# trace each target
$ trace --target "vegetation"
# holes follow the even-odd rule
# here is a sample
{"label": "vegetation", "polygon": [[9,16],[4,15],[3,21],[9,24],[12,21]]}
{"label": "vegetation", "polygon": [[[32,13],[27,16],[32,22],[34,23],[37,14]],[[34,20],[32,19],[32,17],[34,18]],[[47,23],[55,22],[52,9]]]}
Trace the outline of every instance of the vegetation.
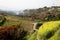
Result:
{"label": "vegetation", "polygon": [[28,40],[38,40],[36,39],[37,35],[37,31],[35,32],[28,37]]}
{"label": "vegetation", "polygon": [[25,38],[23,38],[27,35],[27,31],[25,31],[22,29],[23,28],[18,25],[13,25],[11,26],[7,26],[3,28],[0,28],[0,40],[25,40]]}
{"label": "vegetation", "polygon": [[37,20],[43,21],[47,21],[56,20],[60,20],[60,16],[59,18],[60,12],[60,6],[56,6],[48,7],[44,6],[46,7],[35,9],[27,9],[23,11],[22,15],[20,15],[20,17],[25,18],[32,18],[30,19],[34,21],[35,20],[39,21]]}
{"label": "vegetation", "polygon": [[[34,37],[36,37],[36,38],[33,39],[33,36],[30,36],[33,40],[36,40],[37,39],[37,36],[39,40],[58,40],[58,39],[60,40],[59,36],[60,37],[60,21],[51,21],[51,22],[46,22],[42,26],[41,25],[37,33],[37,35],[35,35],[35,33],[33,35],[35,35]],[[38,35],[38,36],[37,35]]]}
{"label": "vegetation", "polygon": [[[38,8],[38,9],[27,9],[23,11],[23,13],[22,14],[16,15],[13,12],[8,12],[8,14],[5,11],[2,11],[2,13],[0,14],[0,40],[5,40],[6,39],[6,40],[60,40],[60,6],[44,7],[44,8]],[[37,22],[38,24],[36,28],[38,29],[34,32],[33,26],[32,23],[34,23]],[[39,24],[40,22],[44,22],[42,24]],[[11,14],[10,13],[11,13]],[[13,14],[12,14],[13,13]],[[23,13],[24,13],[24,14]],[[13,14],[14,14],[14,15]]]}
{"label": "vegetation", "polygon": [[[28,40],[26,39],[27,34],[29,34],[29,33],[32,29],[31,29],[32,27],[31,23],[32,23],[32,21],[24,20],[17,16],[6,15],[5,16],[3,15],[1,16],[1,20],[0,20],[1,21],[0,24],[2,24],[2,25],[0,25],[0,34],[1,36],[0,36],[0,40],[5,40],[6,39],[6,40]],[[31,28],[30,27],[28,27],[30,24]],[[24,25],[26,25],[24,26]],[[1,20],[2,20],[2,21]],[[3,23],[2,23],[3,22]],[[27,23],[26,22],[27,22]],[[28,24],[28,25],[27,25]],[[29,30],[30,29],[30,30]]]}
{"label": "vegetation", "polygon": [[[40,37],[44,39],[48,39],[53,38],[51,37],[55,35],[55,31],[56,33],[60,28],[60,21],[52,21],[50,22],[45,23],[39,28],[38,33],[39,35],[40,33]],[[58,35],[57,33],[56,35]]]}

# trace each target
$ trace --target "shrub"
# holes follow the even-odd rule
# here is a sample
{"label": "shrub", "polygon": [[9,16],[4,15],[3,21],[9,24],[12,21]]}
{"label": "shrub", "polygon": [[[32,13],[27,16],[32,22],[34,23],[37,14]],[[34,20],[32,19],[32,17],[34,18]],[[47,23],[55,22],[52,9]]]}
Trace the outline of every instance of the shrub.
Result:
{"label": "shrub", "polygon": [[[23,39],[27,32],[21,29],[22,28],[18,25],[11,25],[13,26],[8,26],[1,28],[0,29],[0,40],[23,40]],[[19,31],[17,30],[20,29]]]}

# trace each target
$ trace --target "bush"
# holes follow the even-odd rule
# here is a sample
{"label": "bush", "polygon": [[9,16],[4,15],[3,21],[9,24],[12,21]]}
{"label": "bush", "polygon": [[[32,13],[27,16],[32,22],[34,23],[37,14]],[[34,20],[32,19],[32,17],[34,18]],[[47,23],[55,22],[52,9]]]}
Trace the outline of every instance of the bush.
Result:
{"label": "bush", "polygon": [[23,30],[22,29],[19,25],[11,25],[13,26],[8,26],[1,28],[0,29],[0,40],[25,40],[24,36],[25,37],[27,33],[27,32]]}

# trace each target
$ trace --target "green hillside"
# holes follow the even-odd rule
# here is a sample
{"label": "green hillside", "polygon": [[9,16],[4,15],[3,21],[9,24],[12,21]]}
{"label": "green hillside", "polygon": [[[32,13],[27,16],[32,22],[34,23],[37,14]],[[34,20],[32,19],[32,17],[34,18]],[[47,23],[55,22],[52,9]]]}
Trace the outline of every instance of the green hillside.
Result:
{"label": "green hillside", "polygon": [[37,36],[34,32],[34,35],[37,37],[34,39],[33,36],[30,36],[29,40],[32,38],[33,40],[60,40],[60,21],[50,21],[52,22],[47,22],[45,23],[41,26],[40,27],[37,33]]}

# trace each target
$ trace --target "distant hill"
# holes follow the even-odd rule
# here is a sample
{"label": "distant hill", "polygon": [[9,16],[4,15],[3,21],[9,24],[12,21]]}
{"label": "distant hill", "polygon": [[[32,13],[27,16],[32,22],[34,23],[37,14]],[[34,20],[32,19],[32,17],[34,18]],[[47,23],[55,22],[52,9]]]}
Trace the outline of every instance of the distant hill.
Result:
{"label": "distant hill", "polygon": [[60,6],[56,6],[48,7],[44,6],[46,7],[35,9],[29,9],[23,10],[22,16],[20,13],[19,15],[24,17],[28,17],[33,19],[46,20],[56,20],[54,19],[59,20],[60,20],[60,15],[59,17],[60,13]]}
{"label": "distant hill", "polygon": [[14,11],[10,11],[0,10],[0,14],[4,14],[8,15],[6,14],[11,15],[16,15],[16,14]]}

